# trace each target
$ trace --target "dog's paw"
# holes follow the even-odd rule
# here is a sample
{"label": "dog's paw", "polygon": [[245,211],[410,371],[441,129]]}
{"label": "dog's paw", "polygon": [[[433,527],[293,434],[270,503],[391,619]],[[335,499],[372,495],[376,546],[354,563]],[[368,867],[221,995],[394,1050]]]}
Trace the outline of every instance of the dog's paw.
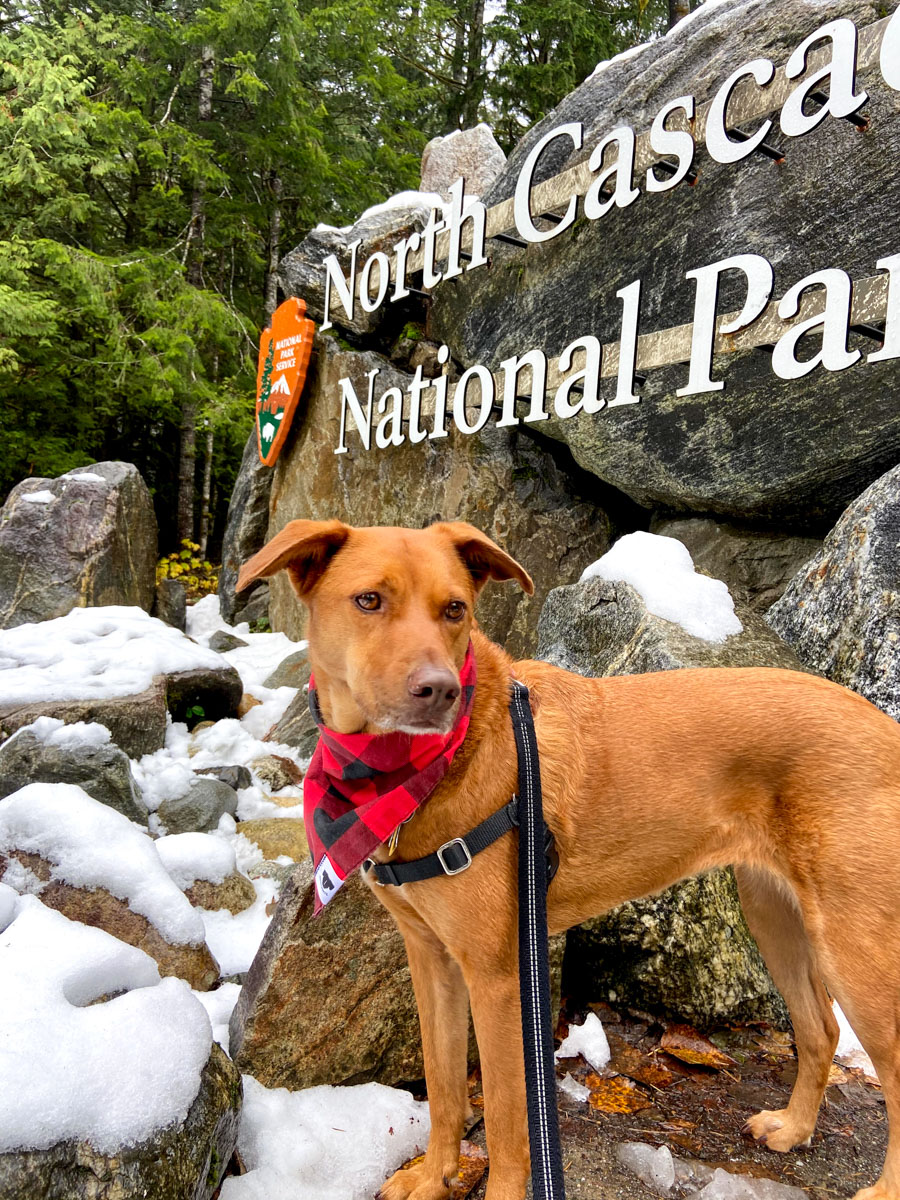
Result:
{"label": "dog's paw", "polygon": [[426,1171],[424,1162],[414,1167],[398,1171],[383,1184],[377,1196],[377,1200],[446,1200],[451,1194],[450,1185],[442,1180],[436,1184],[430,1173]]}
{"label": "dog's paw", "polygon": [[774,1111],[762,1111],[749,1119],[744,1126],[744,1130],[771,1150],[782,1152],[788,1151],[796,1146],[809,1144],[812,1134],[807,1128],[800,1128],[786,1109]]}
{"label": "dog's paw", "polygon": [[872,1186],[859,1190],[855,1195],[854,1200],[900,1200],[900,1194],[896,1191],[889,1188],[883,1181],[880,1180]]}

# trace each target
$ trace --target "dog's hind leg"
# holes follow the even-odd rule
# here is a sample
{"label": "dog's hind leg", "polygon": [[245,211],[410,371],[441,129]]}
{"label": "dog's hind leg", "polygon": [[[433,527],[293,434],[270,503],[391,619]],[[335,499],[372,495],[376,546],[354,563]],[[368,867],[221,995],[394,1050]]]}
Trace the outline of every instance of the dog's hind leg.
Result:
{"label": "dog's hind leg", "polygon": [[445,1200],[458,1175],[460,1142],[465,1119],[469,1109],[466,1086],[469,1006],[467,989],[459,966],[433,932],[420,919],[402,917],[394,904],[390,907],[404,937],[420,1020],[431,1123],[431,1134],[424,1162],[408,1170],[395,1173],[382,1187],[379,1196],[384,1200]]}
{"label": "dog's hind leg", "polygon": [[797,901],[787,886],[774,875],[763,869],[741,865],[734,868],[745,916],[769,970],[790,1011],[798,1057],[798,1074],[787,1108],[775,1111],[763,1111],[748,1119],[747,1130],[773,1150],[786,1151],[809,1140],[813,1133],[838,1039],[838,1027],[821,976],[821,967],[815,950],[808,937]]}

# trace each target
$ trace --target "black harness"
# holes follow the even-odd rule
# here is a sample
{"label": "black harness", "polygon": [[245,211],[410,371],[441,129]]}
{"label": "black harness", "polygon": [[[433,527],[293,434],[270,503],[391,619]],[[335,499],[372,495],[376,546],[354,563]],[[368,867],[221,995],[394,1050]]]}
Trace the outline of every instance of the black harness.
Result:
{"label": "black harness", "polygon": [[546,890],[558,867],[559,859],[553,835],[543,820],[539,757],[527,687],[514,679],[509,708],[517,747],[519,791],[507,804],[462,837],[451,839],[428,856],[407,862],[376,863],[367,858],[362,869],[373,870],[379,885],[397,886],[445,875],[450,876],[467,871],[474,857],[512,829],[518,829],[519,971],[533,1193],[534,1200],[566,1200],[559,1138],[553,1036],[551,1027]]}

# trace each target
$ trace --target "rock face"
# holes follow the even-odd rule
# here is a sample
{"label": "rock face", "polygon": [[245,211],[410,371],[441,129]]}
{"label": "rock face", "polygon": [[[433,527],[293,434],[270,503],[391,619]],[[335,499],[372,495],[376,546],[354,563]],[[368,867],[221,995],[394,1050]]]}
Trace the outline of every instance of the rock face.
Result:
{"label": "rock face", "polygon": [[[782,1022],[785,1010],[744,921],[731,871],[720,870],[678,884],[660,895],[628,903],[569,932],[564,987],[580,997],[624,1003],[702,1024],[750,1019]],[[538,657],[585,676],[598,677],[691,667],[762,666],[803,669],[789,648],[773,635],[759,615],[738,611],[745,630],[715,644],[689,635],[677,625],[649,613],[639,593],[628,584],[595,578],[551,592],[540,619]]]}
{"label": "rock face", "polygon": [[199,1093],[183,1123],[160,1131],[145,1142],[110,1155],[101,1154],[87,1142],[64,1142],[43,1151],[21,1151],[0,1155],[0,1194],[6,1200],[34,1200],[38,1196],[51,1200],[123,1200],[127,1197],[142,1197],[146,1200],[212,1200],[235,1149],[243,1089],[239,1072],[218,1045],[213,1043],[208,1063],[201,1076]]}
{"label": "rock face", "polygon": [[167,713],[165,676],[159,676],[154,679],[150,687],[143,692],[133,696],[61,701],[32,702],[4,704],[0,698],[0,729],[9,734],[34,721],[41,716],[57,717],[67,723],[96,722],[109,729],[114,743],[130,757],[135,758],[162,748],[165,740]]}
{"label": "rock face", "polygon": [[566,993],[576,999],[595,1000],[650,1010],[703,1027],[729,1020],[763,1020],[784,1027],[787,1014],[744,921],[731,869],[689,879],[654,897],[628,903],[569,932],[563,976]]}
{"label": "rock face", "polygon": [[273,860],[281,856],[286,856],[298,863],[306,862],[309,853],[303,821],[295,817],[257,819],[238,822],[236,830],[258,846],[266,860]]}
{"label": "rock face", "polygon": [[195,669],[167,674],[166,679],[167,708],[175,721],[185,721],[190,725],[196,723],[197,718],[214,721],[235,715],[243,693],[243,686],[237,670],[224,661],[221,666]]}
{"label": "rock face", "polygon": [[27,783],[36,782],[78,784],[91,796],[140,824],[147,824],[147,810],[132,774],[129,759],[123,751],[109,742],[102,744],[74,742],[56,745],[39,738],[31,728],[23,728],[0,747],[0,799],[11,794]]}
{"label": "rock face", "polygon": [[423,1067],[416,1006],[402,938],[387,911],[377,902],[357,874],[348,879],[339,898],[312,920],[311,868],[306,863],[291,875],[242,990],[230,1024],[230,1050],[236,1065],[268,1087],[286,1087],[292,1090],[324,1084],[355,1083],[373,1080],[388,1084],[422,1077]]}
{"label": "rock face", "polygon": [[276,688],[284,686],[303,688],[308,682],[310,674],[307,651],[303,649],[294,652],[281,661],[271,674],[264,681],[263,686],[269,688]]}
{"label": "rock face", "polygon": [[684,519],[658,519],[651,522],[651,532],[679,540],[687,547],[697,568],[726,583],[735,598],[754,612],[764,613],[784,592],[788,584],[802,565],[821,548],[819,539],[742,528],[716,522],[708,518],[688,518]]}
{"label": "rock face", "polygon": [[[473,270],[435,289],[428,335],[447,342],[463,366],[479,362],[496,371],[501,360],[535,346],[554,356],[574,339],[591,333],[605,343],[619,341],[622,306],[615,293],[625,284],[641,279],[640,332],[659,331],[692,321],[695,288],[684,272],[743,252],[762,254],[775,265],[776,298],[807,274],[833,264],[856,278],[872,276],[877,258],[896,252],[891,235],[898,194],[893,164],[900,153],[900,111],[876,68],[863,76],[874,128],[862,138],[848,121],[828,119],[812,136],[788,139],[781,167],[757,154],[737,164],[722,165],[698,151],[699,182],[658,195],[643,193],[629,208],[614,208],[599,220],[578,222],[553,240],[519,249],[492,242],[492,267]],[[900,382],[894,361],[861,364],[839,373],[818,369],[798,383],[776,377],[765,352],[736,353],[714,362],[713,377],[726,379],[726,391],[677,397],[688,377],[684,365],[650,370],[640,403],[543,423],[540,431],[566,441],[579,464],[645,506],[820,527],[833,521],[852,498],[900,458]],[[805,0],[734,0],[706,8],[633,55],[615,60],[583,83],[524,137],[484,199],[489,204],[511,196],[526,156],[544,134],[566,122],[583,121],[586,149],[619,124],[646,131],[662,105],[688,93],[705,104],[737,67],[763,56],[781,65],[803,37],[839,16],[870,25],[885,12],[874,0],[826,0],[811,7]],[[536,180],[545,178],[585,156],[565,137],[554,140],[540,160]],[[726,283],[721,306],[729,312],[743,296]],[[868,354],[873,344],[851,338],[851,345]]]}
{"label": "rock face", "polygon": [[55,479],[29,478],[14,487],[0,513],[0,629],[62,616],[75,607],[134,604],[149,612],[154,602],[157,529],[150,493],[136,468],[130,463],[107,462],[77,469]]}
{"label": "rock face", "polygon": [[152,615],[172,626],[184,632],[186,628],[186,591],[183,583],[174,579],[161,579],[157,585]]}
{"label": "rock face", "polygon": [[770,610],[766,620],[790,644],[804,664],[866,697],[896,720],[900,720],[900,574],[897,555],[900,544],[900,466],[884,474],[850,505],[826,539],[823,547],[795,576],[781,600]]}
{"label": "rock face", "polygon": [[205,777],[192,780],[188,792],[182,796],[163,800],[158,809],[159,818],[170,834],[190,832],[206,832],[216,828],[223,814],[228,813],[233,816],[236,812],[238,799],[236,791],[226,783],[215,777]]}
{"label": "rock face", "polygon": [[247,877],[234,871],[219,883],[206,880],[196,880],[189,888],[185,889],[185,895],[193,906],[211,910],[226,909],[235,915],[246,910],[255,902],[256,893],[252,883]]}
{"label": "rock face", "polygon": [[311,715],[308,702],[308,693],[300,689],[278,722],[266,736],[266,740],[290,746],[297,750],[300,758],[307,759],[311,757],[318,739],[318,729]]}
{"label": "rock face", "polygon": [[[409,379],[376,354],[340,351],[329,338],[320,338],[318,363],[303,424],[294,432],[274,469],[269,539],[294,518],[338,518],[355,525],[423,525],[437,519],[469,521],[493,538],[524,565],[535,580],[535,597],[528,598],[512,584],[490,584],[480,598],[477,615],[482,629],[517,657],[528,657],[534,648],[537,619],[544,596],[558,582],[576,579],[583,568],[608,549],[611,523],[604,510],[578,496],[578,479],[568,478],[550,453],[523,432],[492,429],[467,437],[453,430],[447,439],[366,452],[356,436],[347,438],[348,453],[333,454],[339,440],[341,377],[350,376],[359,395],[366,395],[366,373],[380,367],[379,386],[408,386]],[[271,579],[271,625],[298,640],[303,636],[303,609],[282,574]]]}
{"label": "rock face", "polygon": [[222,616],[229,623],[236,623],[236,616],[262,584],[258,584],[244,592],[239,599],[235,595],[235,586],[241,565],[264,545],[268,520],[269,496],[273,472],[259,461],[257,434],[254,428],[246,444],[229,508],[222,550],[222,565],[219,577],[218,592]]}
{"label": "rock face", "polygon": [[[104,888],[79,888],[51,878],[52,865],[38,855],[19,850],[11,850],[8,855],[0,853],[0,877],[15,863],[34,876],[41,884],[39,893],[41,902],[72,920],[100,928],[123,941],[142,950],[156,961],[161,975],[171,975],[184,979],[196,990],[207,990],[219,979],[219,967],[205,943],[196,946],[184,944],[174,945],[168,942],[147,918],[133,911],[126,902],[115,897]],[[14,875],[7,874],[6,882],[16,885],[19,869],[13,865]],[[15,890],[24,890],[24,886],[17,886]]]}
{"label": "rock face", "polygon": [[474,128],[431,139],[423,150],[421,184],[421,189],[446,195],[451,185],[461,176],[465,181],[466,195],[483,195],[505,166],[506,156],[487,125],[480,124]]}

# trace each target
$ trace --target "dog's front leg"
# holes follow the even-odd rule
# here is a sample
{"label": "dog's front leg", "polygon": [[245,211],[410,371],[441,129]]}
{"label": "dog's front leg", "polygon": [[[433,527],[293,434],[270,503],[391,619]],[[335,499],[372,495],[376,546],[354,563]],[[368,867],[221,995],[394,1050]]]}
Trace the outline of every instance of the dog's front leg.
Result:
{"label": "dog's front leg", "polygon": [[458,1175],[460,1141],[466,1116],[469,1111],[467,1093],[468,995],[460,967],[432,931],[420,921],[401,918],[392,905],[392,911],[404,937],[420,1020],[431,1123],[431,1135],[424,1162],[415,1168],[395,1173],[383,1186],[379,1194],[382,1200],[445,1200]]}
{"label": "dog's front leg", "polygon": [[464,963],[480,1057],[484,1093],[486,1134],[490,1162],[488,1183],[485,1200],[524,1200],[530,1169],[520,997],[516,963],[504,964],[495,961],[490,966],[486,963]]}

